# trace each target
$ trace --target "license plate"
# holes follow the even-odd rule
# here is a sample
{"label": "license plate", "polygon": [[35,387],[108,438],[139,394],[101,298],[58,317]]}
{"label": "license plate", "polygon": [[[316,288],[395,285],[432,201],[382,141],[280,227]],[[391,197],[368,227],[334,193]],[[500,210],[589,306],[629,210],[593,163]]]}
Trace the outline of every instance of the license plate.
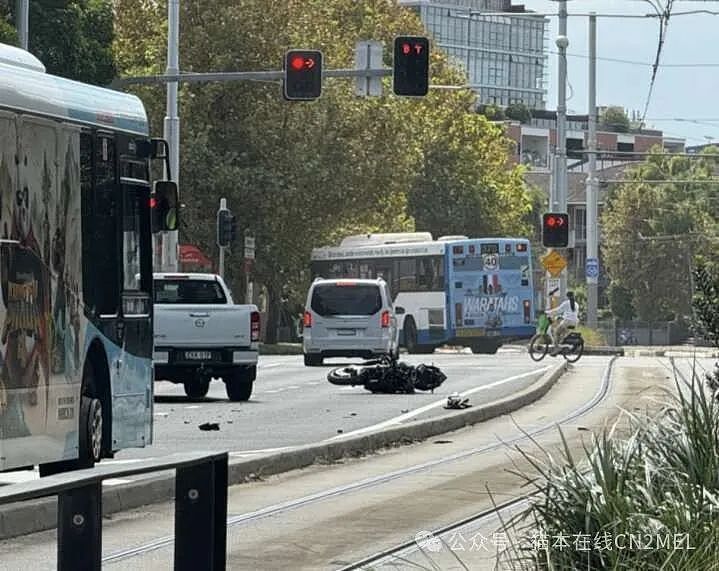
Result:
{"label": "license plate", "polygon": [[356,330],[352,329],[339,329],[337,332],[338,335],[351,336],[356,335]]}
{"label": "license plate", "polygon": [[213,354],[209,351],[188,351],[184,353],[186,359],[191,360],[211,360]]}

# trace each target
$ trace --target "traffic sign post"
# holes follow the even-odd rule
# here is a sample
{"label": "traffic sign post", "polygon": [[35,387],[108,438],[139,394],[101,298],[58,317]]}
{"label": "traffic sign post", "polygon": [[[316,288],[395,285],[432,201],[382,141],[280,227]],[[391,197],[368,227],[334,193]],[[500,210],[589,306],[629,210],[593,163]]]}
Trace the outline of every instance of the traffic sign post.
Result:
{"label": "traffic sign post", "polygon": [[256,242],[255,237],[250,235],[249,231],[245,231],[244,242],[244,265],[246,280],[246,298],[245,302],[248,304],[253,304],[254,292],[253,283],[251,275],[253,265],[255,258],[255,252]]}
{"label": "traffic sign post", "polygon": [[586,263],[586,273],[587,283],[594,284],[598,284],[599,272],[599,262],[597,258],[587,258]]}
{"label": "traffic sign post", "polygon": [[[355,69],[360,70],[367,70],[382,68],[383,44],[377,41],[360,41],[356,43],[355,54]],[[382,95],[382,77],[366,75],[355,78],[355,89],[356,95],[363,97]]]}

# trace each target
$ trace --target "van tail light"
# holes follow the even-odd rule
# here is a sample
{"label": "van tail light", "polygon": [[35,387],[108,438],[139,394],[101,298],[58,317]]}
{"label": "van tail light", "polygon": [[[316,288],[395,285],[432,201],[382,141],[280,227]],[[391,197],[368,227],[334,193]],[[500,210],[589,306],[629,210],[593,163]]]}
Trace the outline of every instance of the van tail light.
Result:
{"label": "van tail light", "polygon": [[310,312],[305,310],[303,324],[304,328],[311,328],[312,326],[312,316]]}
{"label": "van tail light", "polygon": [[457,326],[461,326],[463,325],[463,321],[462,314],[463,307],[461,303],[456,303],[455,306],[455,318],[456,324]]}
{"label": "van tail light", "polygon": [[258,342],[260,339],[260,313],[254,310],[251,314],[251,342]]}
{"label": "van tail light", "polygon": [[390,312],[386,310],[382,312],[381,317],[381,327],[384,328],[389,328],[390,324]]}
{"label": "van tail light", "polygon": [[524,314],[524,322],[528,324],[529,324],[531,320],[530,317],[530,301],[528,300],[524,300],[523,304]]}

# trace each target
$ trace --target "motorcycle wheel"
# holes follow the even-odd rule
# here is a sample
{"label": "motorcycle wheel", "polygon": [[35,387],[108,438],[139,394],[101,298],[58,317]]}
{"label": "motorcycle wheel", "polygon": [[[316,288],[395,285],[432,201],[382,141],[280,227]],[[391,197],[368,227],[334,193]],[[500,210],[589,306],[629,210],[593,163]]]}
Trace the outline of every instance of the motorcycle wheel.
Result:
{"label": "motorcycle wheel", "polygon": [[327,378],[331,384],[343,386],[354,386],[362,383],[359,380],[359,375],[357,369],[350,367],[340,367],[331,370],[328,374]]}

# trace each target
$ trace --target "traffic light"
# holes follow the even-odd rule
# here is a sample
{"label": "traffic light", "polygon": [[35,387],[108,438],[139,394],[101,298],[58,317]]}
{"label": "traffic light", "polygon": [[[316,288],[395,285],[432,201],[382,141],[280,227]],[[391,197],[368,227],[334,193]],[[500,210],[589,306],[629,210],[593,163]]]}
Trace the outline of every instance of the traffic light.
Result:
{"label": "traffic light", "polygon": [[221,247],[228,247],[235,241],[237,223],[233,214],[228,210],[219,210],[217,218],[217,244]]}
{"label": "traffic light", "polygon": [[569,221],[568,214],[564,213],[545,213],[543,216],[543,227],[542,231],[543,245],[547,247],[562,248],[567,247],[569,240]]}
{"label": "traffic light", "polygon": [[283,96],[287,100],[312,100],[320,97],[322,85],[322,52],[315,50],[290,50],[285,53],[284,68]]}
{"label": "traffic light", "polygon": [[396,95],[405,96],[427,96],[429,85],[429,41],[427,37],[405,36],[399,36],[395,38],[394,47],[393,74],[393,90]]}
{"label": "traffic light", "polygon": [[175,182],[169,181],[157,181],[153,191],[150,196],[151,222],[152,233],[177,230],[178,226],[178,219],[179,215],[177,186]]}

